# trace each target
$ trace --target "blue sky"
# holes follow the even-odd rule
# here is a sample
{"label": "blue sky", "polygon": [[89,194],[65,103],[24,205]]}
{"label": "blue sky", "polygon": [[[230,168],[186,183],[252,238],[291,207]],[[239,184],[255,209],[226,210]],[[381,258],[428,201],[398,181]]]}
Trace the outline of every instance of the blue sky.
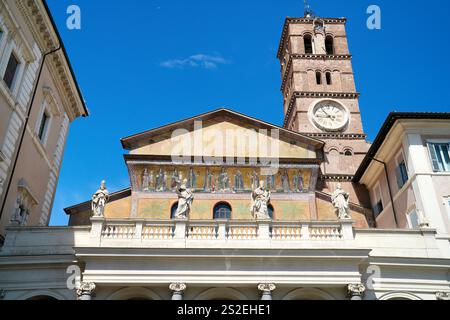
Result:
{"label": "blue sky", "polygon": [[[148,0],[109,1],[105,0],[47,0],[66,47],[79,83],[91,114],[89,118],[77,119],[72,125],[68,139],[51,221],[51,225],[67,225],[67,218],[62,209],[89,199],[102,179],[106,179],[109,191],[116,191],[129,186],[128,174],[123,158],[124,151],[121,147],[120,138],[221,107],[226,107],[281,126],[283,117],[282,98],[280,91],[280,69],[276,53],[285,16],[303,16],[303,0],[270,1],[242,0],[215,1],[207,0]],[[411,1],[403,0],[390,1],[340,0],[310,0],[314,11],[322,17],[348,17],[347,29],[358,90],[361,94],[360,104],[365,130],[372,141],[390,111],[450,111],[448,96],[450,65],[447,59],[450,48],[447,23],[450,4],[448,0]],[[368,30],[366,8],[372,4],[380,5],[382,12],[382,30]],[[69,30],[66,26],[66,8],[74,3],[81,8],[81,30]]]}

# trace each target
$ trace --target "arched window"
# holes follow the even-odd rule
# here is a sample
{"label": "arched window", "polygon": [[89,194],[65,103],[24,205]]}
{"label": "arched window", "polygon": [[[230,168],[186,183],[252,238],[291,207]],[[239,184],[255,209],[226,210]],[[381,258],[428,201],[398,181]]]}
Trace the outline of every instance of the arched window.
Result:
{"label": "arched window", "polygon": [[270,218],[273,219],[274,219],[274,208],[270,203],[268,206],[268,213]]}
{"label": "arched window", "polygon": [[331,85],[332,83],[332,79],[331,72],[326,72],[326,81],[327,85]]}
{"label": "arched window", "polygon": [[313,54],[313,51],[312,36],[308,34],[304,36],[304,42],[305,50],[305,54]]}
{"label": "arched window", "polygon": [[317,85],[321,85],[322,83],[322,75],[320,71],[316,71],[316,81]]}
{"label": "arched window", "polygon": [[347,156],[352,156],[353,154],[351,150],[348,149],[344,151],[344,155]]}
{"label": "arched window", "polygon": [[178,203],[174,203],[171,208],[171,219],[174,219],[175,217],[176,212],[178,208]]}
{"label": "arched window", "polygon": [[334,40],[332,36],[330,35],[328,35],[325,40],[325,44],[326,50],[327,55],[334,55]]}
{"label": "arched window", "polygon": [[232,208],[231,207],[229,204],[222,202],[217,204],[216,204],[213,210],[213,215],[214,219],[231,219]]}

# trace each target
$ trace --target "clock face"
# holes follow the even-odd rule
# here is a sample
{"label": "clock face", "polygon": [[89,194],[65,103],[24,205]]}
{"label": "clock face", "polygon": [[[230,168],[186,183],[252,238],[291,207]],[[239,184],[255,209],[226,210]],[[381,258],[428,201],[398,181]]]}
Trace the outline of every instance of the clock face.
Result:
{"label": "clock face", "polygon": [[333,101],[322,101],[317,104],[313,109],[312,118],[314,122],[320,129],[328,131],[338,131],[343,129],[347,125],[349,118],[348,113],[344,107],[338,103]]}

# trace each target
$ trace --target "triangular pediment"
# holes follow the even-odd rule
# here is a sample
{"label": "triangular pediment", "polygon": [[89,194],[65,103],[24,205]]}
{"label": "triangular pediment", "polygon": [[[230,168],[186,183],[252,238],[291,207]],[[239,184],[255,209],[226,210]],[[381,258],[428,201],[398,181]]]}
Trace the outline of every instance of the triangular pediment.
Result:
{"label": "triangular pediment", "polygon": [[288,130],[266,122],[255,119],[227,109],[220,109],[141,133],[122,139],[123,148],[130,150],[130,155],[169,156],[182,152],[183,155],[198,156],[251,157],[255,155],[269,157],[308,159],[313,159],[317,157],[317,150],[321,149],[323,145],[322,141]]}

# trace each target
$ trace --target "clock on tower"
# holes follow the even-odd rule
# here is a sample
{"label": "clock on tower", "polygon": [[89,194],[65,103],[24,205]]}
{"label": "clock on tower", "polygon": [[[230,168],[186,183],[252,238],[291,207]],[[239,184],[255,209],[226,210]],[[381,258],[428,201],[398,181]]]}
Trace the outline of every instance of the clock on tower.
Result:
{"label": "clock on tower", "polygon": [[324,161],[322,165],[322,174],[324,179],[351,179],[368,150],[369,146],[366,140],[362,124],[357,91],[355,85],[351,57],[349,52],[345,27],[346,18],[320,18],[308,13],[302,18],[286,18],[279,47],[278,55],[281,65],[282,84],[281,88],[284,98],[284,127],[297,132],[320,139],[326,143],[324,150]]}

